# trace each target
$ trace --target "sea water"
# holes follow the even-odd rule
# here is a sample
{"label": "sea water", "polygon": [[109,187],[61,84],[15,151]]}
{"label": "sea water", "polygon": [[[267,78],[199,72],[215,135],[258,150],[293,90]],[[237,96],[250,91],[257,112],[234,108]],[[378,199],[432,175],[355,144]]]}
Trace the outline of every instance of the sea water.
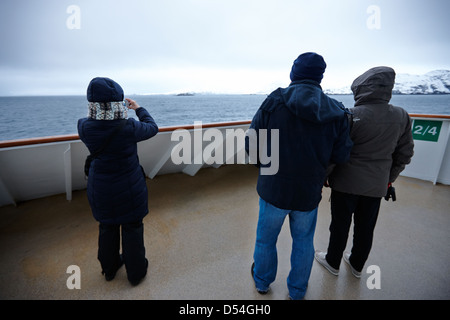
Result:
{"label": "sea water", "polygon": [[[85,96],[42,96],[34,97],[29,96],[25,97],[0,97],[0,141],[38,137],[72,134],[77,134],[77,120],[87,116],[87,101]],[[212,123],[245,120],[251,120],[267,95],[216,95],[196,94],[191,96],[163,95],[129,96],[149,111],[154,118],[159,127],[193,124],[195,120],[203,123]],[[393,95],[391,104],[402,107],[410,113],[435,114],[450,114],[450,95]],[[330,95],[349,108],[353,106],[354,102],[352,95]],[[128,110],[128,116],[137,119],[134,110]]]}

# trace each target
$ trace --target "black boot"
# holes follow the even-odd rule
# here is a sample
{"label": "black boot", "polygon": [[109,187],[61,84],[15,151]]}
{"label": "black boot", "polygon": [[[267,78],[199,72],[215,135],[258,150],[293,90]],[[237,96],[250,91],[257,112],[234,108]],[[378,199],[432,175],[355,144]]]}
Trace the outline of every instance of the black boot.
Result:
{"label": "black boot", "polygon": [[114,271],[110,273],[105,273],[107,272],[102,271],[102,273],[105,277],[106,282],[107,281],[110,281],[114,279],[117,272],[122,266],[124,264],[122,256],[122,254],[120,254],[120,261],[118,265],[114,270]]}

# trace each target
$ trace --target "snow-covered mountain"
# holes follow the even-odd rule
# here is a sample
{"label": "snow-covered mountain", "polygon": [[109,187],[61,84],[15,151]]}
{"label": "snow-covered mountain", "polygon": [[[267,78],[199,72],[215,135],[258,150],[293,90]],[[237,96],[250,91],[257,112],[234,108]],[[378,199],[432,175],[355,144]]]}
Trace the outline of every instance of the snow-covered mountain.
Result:
{"label": "snow-covered mountain", "polygon": [[435,70],[422,75],[398,74],[396,77],[396,82],[393,91],[394,93],[411,94],[450,94],[450,70]]}
{"label": "snow-covered mountain", "polygon": [[[450,70],[435,70],[422,75],[400,74],[396,74],[396,80],[393,92],[395,94],[450,94]],[[333,89],[324,89],[325,93],[330,94],[351,94],[350,84],[345,87]]]}

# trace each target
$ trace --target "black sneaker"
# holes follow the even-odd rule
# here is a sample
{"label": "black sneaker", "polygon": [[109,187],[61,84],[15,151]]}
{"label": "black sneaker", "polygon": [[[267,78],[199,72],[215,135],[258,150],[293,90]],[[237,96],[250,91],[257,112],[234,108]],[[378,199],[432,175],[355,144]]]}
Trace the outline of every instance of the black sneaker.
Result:
{"label": "black sneaker", "polygon": [[[266,290],[263,290],[259,289],[255,286],[256,289],[259,294],[263,295],[267,294],[270,288]],[[251,268],[251,274],[254,281],[254,268],[255,264],[253,261]]]}

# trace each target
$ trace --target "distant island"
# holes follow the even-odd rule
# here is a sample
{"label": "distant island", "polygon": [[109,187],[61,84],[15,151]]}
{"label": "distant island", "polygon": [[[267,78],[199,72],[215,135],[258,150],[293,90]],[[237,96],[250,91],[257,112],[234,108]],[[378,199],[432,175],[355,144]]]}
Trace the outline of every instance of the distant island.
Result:
{"label": "distant island", "polygon": [[176,94],[176,96],[193,96],[196,94],[194,93],[180,93]]}

